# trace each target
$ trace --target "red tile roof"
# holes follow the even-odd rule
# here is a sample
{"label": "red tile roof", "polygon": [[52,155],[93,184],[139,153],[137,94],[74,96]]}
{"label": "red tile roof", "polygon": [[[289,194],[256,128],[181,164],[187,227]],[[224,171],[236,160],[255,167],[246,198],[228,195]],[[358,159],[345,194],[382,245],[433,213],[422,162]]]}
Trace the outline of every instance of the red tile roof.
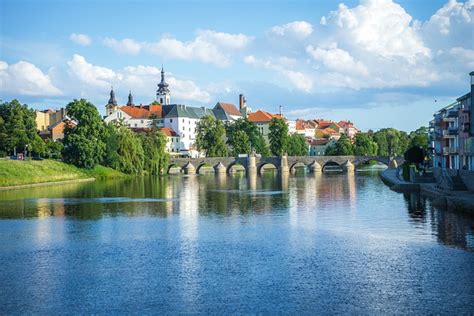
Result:
{"label": "red tile roof", "polygon": [[263,123],[270,122],[272,118],[276,118],[280,119],[283,118],[279,115],[275,115],[265,111],[259,110],[258,111],[250,113],[247,118],[249,122],[256,122]]}
{"label": "red tile roof", "polygon": [[178,136],[178,135],[173,129],[169,128],[161,128],[160,131],[167,136]]}
{"label": "red tile roof", "polygon": [[159,105],[149,105],[145,106],[121,106],[120,109],[121,110],[129,115],[133,118],[138,119],[146,119],[150,117],[151,115],[155,115],[156,117],[161,118],[162,116],[162,107]]}
{"label": "red tile roof", "polygon": [[315,146],[321,145],[325,145],[330,141],[327,139],[313,139],[315,140],[311,140],[310,145]]}
{"label": "red tile roof", "polygon": [[215,105],[220,105],[221,108],[227,113],[231,115],[238,116],[242,116],[242,115],[235,105],[230,103],[219,102]]}

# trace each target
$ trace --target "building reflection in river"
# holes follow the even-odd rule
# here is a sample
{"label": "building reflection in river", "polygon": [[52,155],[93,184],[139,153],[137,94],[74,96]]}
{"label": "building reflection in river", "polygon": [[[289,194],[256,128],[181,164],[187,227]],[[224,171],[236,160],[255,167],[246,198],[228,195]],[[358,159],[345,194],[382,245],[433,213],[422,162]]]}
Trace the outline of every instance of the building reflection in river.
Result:
{"label": "building reflection in river", "polygon": [[[106,217],[124,216],[133,217],[147,216],[164,217],[178,216],[183,222],[182,237],[191,240],[199,233],[199,216],[222,216],[243,217],[253,214],[286,214],[293,227],[300,228],[304,225],[314,228],[320,216],[340,216],[344,220],[354,220],[367,214],[360,214],[365,207],[377,207],[380,191],[389,190],[379,181],[377,173],[317,174],[278,175],[278,173],[265,172],[263,176],[247,176],[237,173],[231,176],[214,174],[190,176],[144,177],[111,181],[99,181],[92,183],[74,183],[58,186],[38,187],[0,192],[0,218],[69,218],[77,220],[96,220]],[[403,196],[408,222],[415,227],[431,231],[441,243],[464,248],[474,249],[472,237],[474,224],[473,218],[460,214],[447,212],[431,205],[430,200],[415,194],[398,195],[389,191],[390,196]],[[40,236],[49,236],[47,225],[37,231]],[[110,231],[110,235],[103,238],[113,238],[114,231]]]}

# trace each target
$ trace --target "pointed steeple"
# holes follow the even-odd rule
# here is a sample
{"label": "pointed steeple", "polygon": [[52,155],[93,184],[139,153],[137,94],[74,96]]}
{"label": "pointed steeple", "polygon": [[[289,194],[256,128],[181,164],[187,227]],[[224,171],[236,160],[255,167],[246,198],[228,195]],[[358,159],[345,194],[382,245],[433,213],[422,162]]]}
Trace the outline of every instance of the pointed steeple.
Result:
{"label": "pointed steeple", "polygon": [[168,83],[166,83],[165,78],[165,74],[163,66],[162,65],[161,74],[161,80],[159,84],[158,82],[158,87],[156,95],[157,99],[158,102],[163,105],[167,105],[170,104],[170,91]]}
{"label": "pointed steeple", "polygon": [[133,101],[133,97],[130,90],[129,92],[127,106],[132,106],[134,105]]}
{"label": "pointed steeple", "polygon": [[109,101],[108,102],[109,105],[117,105],[117,102],[115,96],[114,90],[113,89],[113,85],[111,88]]}

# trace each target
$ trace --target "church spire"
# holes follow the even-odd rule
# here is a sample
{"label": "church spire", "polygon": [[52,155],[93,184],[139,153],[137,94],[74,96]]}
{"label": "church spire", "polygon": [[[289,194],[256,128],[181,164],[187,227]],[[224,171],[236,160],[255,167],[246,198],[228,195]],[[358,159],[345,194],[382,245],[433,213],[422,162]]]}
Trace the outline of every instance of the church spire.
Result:
{"label": "church spire", "polygon": [[134,105],[133,101],[133,97],[131,91],[129,91],[127,106],[132,106]]}
{"label": "church spire", "polygon": [[162,65],[161,74],[161,80],[159,84],[158,82],[158,87],[156,95],[157,99],[158,102],[162,105],[166,105],[170,104],[170,92],[168,83],[166,83],[165,78],[165,74],[163,66]]}
{"label": "church spire", "polygon": [[109,105],[117,105],[117,102],[115,96],[114,90],[113,89],[113,85],[111,88],[109,101],[108,102]]}

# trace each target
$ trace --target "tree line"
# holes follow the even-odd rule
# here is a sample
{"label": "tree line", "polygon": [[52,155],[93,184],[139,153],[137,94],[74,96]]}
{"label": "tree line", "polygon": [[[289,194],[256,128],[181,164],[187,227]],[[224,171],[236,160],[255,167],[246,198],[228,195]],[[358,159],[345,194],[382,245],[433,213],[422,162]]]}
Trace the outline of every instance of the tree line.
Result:
{"label": "tree line", "polygon": [[84,99],[71,101],[66,107],[67,115],[76,121],[78,125],[65,124],[63,141],[42,140],[36,129],[35,112],[26,105],[16,100],[0,104],[0,154],[4,156],[27,151],[31,154],[47,158],[61,159],[66,162],[82,168],[90,169],[99,164],[104,165],[128,174],[140,174],[144,172],[156,175],[166,168],[169,157],[166,148],[167,139],[165,135],[155,129],[139,134],[132,131],[127,127],[121,124],[105,124],[102,120],[96,106]]}
{"label": "tree line", "polygon": [[269,142],[270,146],[268,146],[257,124],[249,121],[245,118],[241,118],[234,122],[230,122],[224,123],[212,116],[205,116],[198,122],[196,130],[196,145],[198,150],[204,152],[207,157],[217,157],[236,156],[240,154],[249,154],[254,152],[265,157],[270,155],[279,156],[285,154],[297,156],[307,155],[308,151],[308,146],[304,136],[296,134],[288,135],[288,127],[284,120],[273,118],[269,125]]}
{"label": "tree line", "polygon": [[385,128],[375,132],[370,130],[365,133],[358,133],[353,143],[344,133],[338,141],[326,148],[325,155],[345,155],[368,156],[403,156],[408,149],[414,147],[422,147],[425,151],[429,145],[428,127],[421,127],[407,135],[406,132],[397,130],[393,128]]}

